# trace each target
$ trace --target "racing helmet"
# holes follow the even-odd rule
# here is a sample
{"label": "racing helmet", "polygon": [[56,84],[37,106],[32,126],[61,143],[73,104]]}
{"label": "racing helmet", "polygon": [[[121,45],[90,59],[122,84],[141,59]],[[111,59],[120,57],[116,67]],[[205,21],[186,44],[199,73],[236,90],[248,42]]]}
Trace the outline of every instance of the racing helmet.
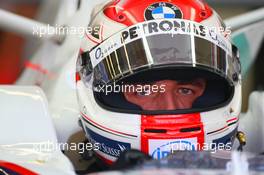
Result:
{"label": "racing helmet", "polygon": [[[89,26],[94,30],[87,34],[83,39],[77,65],[77,93],[81,114],[81,122],[87,137],[91,143],[99,144],[99,149],[95,151],[98,157],[110,164],[114,162],[124,150],[137,149],[157,159],[161,159],[175,150],[188,149],[194,150],[219,149],[231,149],[234,138],[237,132],[239,116],[241,109],[241,71],[238,51],[229,38],[230,32],[216,12],[203,1],[195,0],[151,0],[147,1],[139,0],[116,0],[95,6]],[[147,108],[143,100],[143,107],[138,104],[139,100],[130,101],[128,97],[127,88],[132,88],[134,96],[138,94],[138,98],[147,98],[151,96],[154,90],[148,91],[156,82],[165,82],[175,84],[179,83],[186,84],[198,81],[203,88],[200,94],[194,99],[189,107],[167,108],[166,103],[161,97],[154,102],[161,108]],[[177,95],[170,94],[170,98],[177,99]],[[183,89],[185,95],[189,93],[188,89]],[[157,88],[157,93],[162,94],[161,89]],[[145,85],[151,85],[144,90]]]}

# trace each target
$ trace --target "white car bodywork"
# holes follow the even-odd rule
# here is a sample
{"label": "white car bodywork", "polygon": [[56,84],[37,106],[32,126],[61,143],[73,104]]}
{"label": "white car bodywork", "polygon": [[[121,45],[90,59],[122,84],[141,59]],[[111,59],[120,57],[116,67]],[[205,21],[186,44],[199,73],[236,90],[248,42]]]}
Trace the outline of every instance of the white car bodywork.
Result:
{"label": "white car bodywork", "polygon": [[[49,107],[56,130],[59,142],[67,142],[67,140],[71,134],[81,129],[78,125],[79,112],[79,108],[77,103],[77,99],[75,85],[76,62],[79,51],[81,39],[78,35],[69,34],[61,46],[51,41],[44,41],[33,57],[30,62],[40,65],[42,69],[47,70],[50,74],[44,74],[35,70],[26,69],[16,83],[18,85],[35,85],[37,84],[42,88],[45,93],[49,103]],[[94,5],[101,1],[91,2],[93,1],[81,1],[81,8],[76,12],[77,4],[77,0],[65,0],[59,9],[58,15],[56,18],[55,23],[59,26],[66,25],[70,27],[81,27],[86,28],[90,19],[90,14]]]}
{"label": "white car bodywork", "polygon": [[247,112],[247,113],[241,115],[240,123],[239,126],[239,130],[243,131],[246,135],[247,139],[247,144],[245,147],[245,151],[257,153],[262,153],[264,150],[264,126],[263,128],[264,120],[264,92],[258,92],[256,91],[252,93],[251,94],[249,98],[249,108]]}
{"label": "white car bodywork", "polygon": [[48,174],[74,174],[74,170],[71,163],[63,154],[59,149],[53,149],[50,145],[50,149],[40,146],[47,142],[51,145],[58,145],[56,134],[52,119],[49,112],[48,105],[45,95],[41,89],[37,87],[9,86],[0,86],[0,94],[1,110],[0,114],[1,118],[1,124],[0,131],[1,135],[0,146],[0,160],[15,163],[37,173]]}
{"label": "white car bodywork", "polygon": [[[75,69],[81,38],[75,35],[68,35],[62,45],[58,45],[48,40],[42,43],[40,47],[33,56],[30,62],[40,65],[43,69],[47,70],[50,74],[44,74],[35,70],[26,69],[16,83],[17,86],[0,86],[0,122],[2,125],[0,128],[1,137],[0,144],[0,160],[4,160],[16,163],[41,174],[75,174],[72,166],[69,160],[62,154],[60,150],[54,150],[50,152],[36,151],[34,145],[49,141],[55,144],[62,143],[66,143],[71,135],[82,129],[78,126],[79,114],[80,116],[75,86]],[[264,102],[264,92],[256,92],[251,95],[249,111],[245,114],[243,114],[240,123],[240,130],[245,132],[248,136],[248,140],[246,150],[255,152],[264,150],[264,141],[258,138],[264,138],[264,131],[261,127],[264,121],[264,112],[263,108]],[[55,22],[60,25],[65,25],[79,27],[87,27],[90,17],[91,10],[95,4],[104,1],[82,1],[80,10],[76,11],[77,0],[64,0],[59,9]],[[36,85],[37,84],[41,87],[25,87],[20,85]]]}
{"label": "white car bodywork", "polygon": [[[0,160],[15,163],[19,165],[41,174],[75,174],[72,164],[66,156],[58,149],[48,151],[46,150],[36,150],[36,145],[48,143],[47,144],[57,145],[60,143],[67,143],[68,138],[74,133],[81,130],[78,124],[79,112],[75,87],[75,68],[81,40],[80,36],[72,35],[68,35],[62,45],[58,45],[51,41],[47,40],[43,42],[31,60],[32,63],[41,65],[42,69],[48,70],[52,76],[43,73],[29,68],[24,71],[16,83],[17,86],[0,86],[0,122],[4,127],[0,127],[1,138],[0,145]],[[79,27],[87,27],[89,22],[91,9],[99,2],[82,1],[81,8],[76,12],[77,0],[66,0],[60,5],[55,24]],[[37,85],[41,86],[27,87],[22,85]],[[52,4],[52,0],[46,3]]]}

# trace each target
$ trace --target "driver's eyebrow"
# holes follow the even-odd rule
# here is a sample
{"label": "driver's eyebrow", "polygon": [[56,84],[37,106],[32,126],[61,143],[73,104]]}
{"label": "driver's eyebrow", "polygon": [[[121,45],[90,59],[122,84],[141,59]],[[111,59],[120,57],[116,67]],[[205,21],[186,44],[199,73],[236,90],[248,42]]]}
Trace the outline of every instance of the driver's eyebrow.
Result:
{"label": "driver's eyebrow", "polygon": [[192,81],[179,81],[178,84],[181,85],[187,85],[200,86],[200,83],[194,80]]}
{"label": "driver's eyebrow", "polygon": [[186,85],[197,84],[192,81],[177,81],[179,85]]}

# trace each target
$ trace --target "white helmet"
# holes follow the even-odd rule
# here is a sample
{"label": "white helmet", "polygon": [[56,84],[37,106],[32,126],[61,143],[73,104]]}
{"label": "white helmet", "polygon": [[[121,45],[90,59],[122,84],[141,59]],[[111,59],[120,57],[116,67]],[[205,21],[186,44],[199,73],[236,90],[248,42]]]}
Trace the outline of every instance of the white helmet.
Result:
{"label": "white helmet", "polygon": [[[216,149],[231,149],[233,139],[236,134],[241,106],[241,72],[237,48],[231,44],[226,28],[216,13],[205,2],[194,0],[166,0],[160,1],[152,0],[148,1],[138,0],[116,0],[96,8],[91,17],[90,27],[96,29],[93,33],[87,34],[83,41],[80,55],[77,65],[77,73],[79,77],[77,81],[77,91],[81,113],[81,121],[87,136],[90,142],[100,144],[96,154],[105,161],[110,164],[117,159],[122,151],[132,149],[137,149],[148,154],[157,159],[167,156],[171,151],[188,147],[193,150]],[[145,106],[141,106],[128,100],[124,94],[128,87],[135,88],[139,96],[146,96],[146,89],[135,85],[145,85],[166,80],[178,82],[187,82],[203,78],[205,87],[200,95],[195,98],[189,108],[169,108],[164,100],[154,102],[162,107],[156,110]],[[177,95],[171,97],[176,99]],[[157,92],[162,91],[158,88]]]}

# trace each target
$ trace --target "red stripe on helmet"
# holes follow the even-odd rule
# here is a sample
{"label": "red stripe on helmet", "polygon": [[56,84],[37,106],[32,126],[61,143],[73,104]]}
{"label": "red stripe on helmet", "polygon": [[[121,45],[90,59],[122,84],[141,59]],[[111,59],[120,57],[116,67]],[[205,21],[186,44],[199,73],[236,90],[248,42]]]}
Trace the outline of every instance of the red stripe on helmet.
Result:
{"label": "red stripe on helmet", "polygon": [[233,118],[229,120],[227,120],[227,123],[238,120],[238,117],[234,117],[236,118]]}
{"label": "red stripe on helmet", "polygon": [[181,10],[183,19],[191,20],[193,21],[200,22],[206,19],[212,15],[213,13],[212,9],[204,2],[203,2],[199,0],[161,0],[163,1],[157,0],[147,0],[149,1],[141,0],[116,0],[111,3],[107,4],[104,9],[104,14],[109,18],[114,21],[121,23],[127,26],[130,26],[139,22],[141,22],[145,21],[145,10],[150,6],[153,4],[162,2],[169,3],[176,6],[177,7]]}
{"label": "red stripe on helmet", "polygon": [[[141,120],[141,151],[142,151],[148,154],[149,150],[149,140],[152,139],[160,140],[169,139],[180,139],[193,138],[197,138],[197,143],[201,146],[196,148],[202,148],[202,147],[204,143],[204,131],[203,122],[202,124],[200,113],[196,113],[194,114],[169,115],[142,115]],[[151,131],[153,132],[148,132]],[[157,133],[154,132],[156,131]]]}

